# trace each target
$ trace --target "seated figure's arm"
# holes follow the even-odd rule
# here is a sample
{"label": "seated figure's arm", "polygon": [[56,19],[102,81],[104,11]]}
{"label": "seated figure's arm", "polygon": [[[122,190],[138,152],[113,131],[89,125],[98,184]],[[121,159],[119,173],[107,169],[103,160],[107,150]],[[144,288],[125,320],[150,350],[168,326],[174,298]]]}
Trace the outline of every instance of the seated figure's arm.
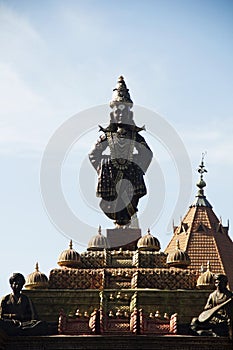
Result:
{"label": "seated figure's arm", "polygon": [[0,318],[3,319],[12,319],[16,317],[16,314],[10,313],[9,312],[7,306],[7,296],[6,296],[2,298],[0,304]]}
{"label": "seated figure's arm", "polygon": [[212,293],[211,293],[208,298],[205,306],[204,309],[205,310],[213,308],[215,306],[213,302],[213,298]]}
{"label": "seated figure's arm", "polygon": [[2,298],[0,304],[0,318],[3,319],[4,317],[4,298]]}
{"label": "seated figure's arm", "polygon": [[38,315],[37,314],[34,306],[30,298],[29,299],[26,295],[22,294],[23,303],[24,307],[23,313],[20,317],[22,321],[29,321],[38,319]]}

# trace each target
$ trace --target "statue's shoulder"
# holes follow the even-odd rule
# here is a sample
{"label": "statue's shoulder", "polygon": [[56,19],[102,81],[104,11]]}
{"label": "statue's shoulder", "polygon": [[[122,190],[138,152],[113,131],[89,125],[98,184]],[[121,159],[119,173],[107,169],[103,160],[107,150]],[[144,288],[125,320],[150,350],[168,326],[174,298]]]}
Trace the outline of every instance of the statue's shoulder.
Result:
{"label": "statue's shoulder", "polygon": [[107,140],[107,138],[106,134],[101,134],[96,142],[96,146],[98,146]]}
{"label": "statue's shoulder", "polygon": [[10,299],[11,295],[12,294],[8,294],[6,295],[1,297],[0,302],[1,304],[8,301]]}
{"label": "statue's shoulder", "polygon": [[209,299],[214,298],[216,295],[217,297],[217,291],[216,290],[212,292],[209,294]]}
{"label": "statue's shoulder", "polygon": [[145,140],[143,136],[138,133],[140,132],[136,132],[136,140],[139,142],[145,142]]}

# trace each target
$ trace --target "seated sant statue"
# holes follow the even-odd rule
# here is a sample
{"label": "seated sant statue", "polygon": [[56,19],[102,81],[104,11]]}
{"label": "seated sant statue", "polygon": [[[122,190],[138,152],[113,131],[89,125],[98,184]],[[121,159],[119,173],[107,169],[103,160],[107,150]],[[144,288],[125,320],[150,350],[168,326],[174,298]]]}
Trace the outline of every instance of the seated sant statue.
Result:
{"label": "seated sant statue", "polygon": [[0,328],[5,331],[9,335],[42,335],[47,333],[47,326],[46,322],[39,321],[34,307],[32,301],[24,294],[21,291],[25,283],[25,279],[23,275],[19,273],[15,273],[10,277],[9,281],[12,291],[12,293],[2,298],[0,305]]}
{"label": "seated sant statue", "polygon": [[232,328],[233,306],[232,300],[233,294],[227,287],[228,281],[227,276],[223,274],[215,274],[214,279],[216,290],[209,295],[208,299],[203,311],[198,318],[193,318],[190,327],[193,333],[197,335],[206,336],[224,336],[232,338]]}

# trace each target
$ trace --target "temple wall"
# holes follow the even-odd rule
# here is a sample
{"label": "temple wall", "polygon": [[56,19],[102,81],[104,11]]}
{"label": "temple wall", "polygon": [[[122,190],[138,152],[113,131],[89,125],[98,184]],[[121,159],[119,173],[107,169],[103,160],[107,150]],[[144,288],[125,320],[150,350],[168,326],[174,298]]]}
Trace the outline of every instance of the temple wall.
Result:
{"label": "temple wall", "polygon": [[23,290],[23,293],[27,295],[32,301],[41,320],[52,322],[58,321],[59,313],[62,308],[67,314],[74,314],[77,309],[80,308],[82,312],[86,311],[90,314],[95,308],[99,308],[99,290],[74,290],[60,289],[54,290],[48,289],[46,290]]}
{"label": "temple wall", "polygon": [[[211,291],[197,290],[177,290],[133,289],[123,289],[122,293],[130,295],[131,299],[129,303],[131,309],[134,307],[142,308],[146,314],[151,312],[154,313],[159,310],[162,316],[166,311],[170,316],[173,313],[178,313],[178,323],[189,323],[193,316],[197,316],[202,311],[208,296]],[[30,297],[34,304],[38,313],[40,319],[48,321],[57,321],[61,308],[68,314],[74,314],[78,308],[83,314],[86,310],[90,314],[95,308],[99,308],[101,303],[101,294],[106,293],[119,292],[119,289],[115,290],[107,290],[102,293],[98,290],[78,290],[56,289],[49,289],[45,290],[24,290],[23,293]]]}

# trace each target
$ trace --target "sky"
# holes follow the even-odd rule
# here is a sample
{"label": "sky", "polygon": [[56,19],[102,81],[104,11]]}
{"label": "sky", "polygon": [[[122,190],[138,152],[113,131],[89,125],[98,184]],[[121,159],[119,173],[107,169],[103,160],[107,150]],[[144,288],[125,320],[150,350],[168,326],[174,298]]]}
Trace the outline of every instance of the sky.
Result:
{"label": "sky", "polygon": [[[134,119],[137,125],[146,124],[146,130],[141,133],[153,151],[154,157],[145,178],[149,194],[140,203],[138,216],[143,235],[150,228],[152,234],[158,238],[164,251],[172,235],[172,219],[178,225],[198,191],[195,185],[199,177],[197,170],[204,152],[206,169],[205,180],[207,184],[205,192],[217,216],[227,225],[228,218],[230,225],[230,236],[233,237],[232,229],[233,119],[233,2],[226,0],[184,1],[180,0],[110,1],[101,0],[71,1],[34,1],[0,0],[0,154],[1,162],[0,205],[1,215],[0,294],[4,296],[9,290],[8,279],[13,272],[21,272],[26,276],[33,271],[37,260],[41,271],[48,276],[51,269],[56,268],[59,254],[68,247],[70,238],[74,239],[74,248],[79,252],[84,251],[90,238],[97,233],[100,224],[104,235],[106,229],[115,227],[105,216],[98,207],[99,200],[95,197],[96,175],[88,160],[88,153],[99,136],[98,124],[108,125],[110,111],[109,104],[118,76],[123,75],[134,103]],[[55,179],[59,182],[66,206],[63,210],[56,192]],[[60,162],[60,168],[53,167],[53,158]],[[62,220],[66,223],[60,228]],[[54,140],[55,149],[51,148]]]}

